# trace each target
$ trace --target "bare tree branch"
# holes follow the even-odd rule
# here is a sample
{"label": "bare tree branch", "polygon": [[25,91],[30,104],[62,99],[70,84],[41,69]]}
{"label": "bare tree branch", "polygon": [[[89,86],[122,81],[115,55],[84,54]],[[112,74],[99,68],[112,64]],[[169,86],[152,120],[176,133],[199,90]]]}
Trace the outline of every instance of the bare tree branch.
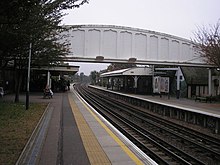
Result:
{"label": "bare tree branch", "polygon": [[220,20],[219,20],[216,25],[211,25],[208,27],[202,26],[204,27],[198,27],[197,30],[198,28],[197,32],[194,33],[194,40],[193,40],[196,44],[197,51],[201,54],[201,56],[206,58],[206,62],[210,64],[216,65],[219,69],[220,67]]}

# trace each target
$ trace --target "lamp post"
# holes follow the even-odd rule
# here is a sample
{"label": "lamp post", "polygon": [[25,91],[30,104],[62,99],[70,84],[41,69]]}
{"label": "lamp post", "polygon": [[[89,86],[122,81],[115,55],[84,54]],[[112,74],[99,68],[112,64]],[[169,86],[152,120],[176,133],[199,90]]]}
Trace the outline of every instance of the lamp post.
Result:
{"label": "lamp post", "polygon": [[29,108],[29,89],[30,75],[30,71],[31,57],[31,52],[32,44],[31,42],[29,48],[29,52],[28,67],[28,71],[27,80],[27,84],[26,99],[26,110],[30,109]]}

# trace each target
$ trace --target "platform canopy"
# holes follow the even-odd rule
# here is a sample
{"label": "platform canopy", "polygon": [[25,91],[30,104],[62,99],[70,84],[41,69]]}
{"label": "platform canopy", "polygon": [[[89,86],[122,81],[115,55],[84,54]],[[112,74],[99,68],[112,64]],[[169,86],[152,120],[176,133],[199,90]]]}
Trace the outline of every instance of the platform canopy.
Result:
{"label": "platform canopy", "polygon": [[39,72],[51,71],[49,72],[53,75],[57,75],[61,74],[65,75],[69,74],[73,74],[73,75],[79,71],[79,66],[65,65],[61,65],[59,66],[55,66],[45,67],[47,66],[39,67],[34,67],[30,69],[35,70]]}
{"label": "platform canopy", "polygon": [[137,67],[135,68],[130,68],[118,70],[113,71],[104,73],[99,76],[103,77],[110,77],[125,76],[143,76],[152,75],[152,69],[148,67]]}

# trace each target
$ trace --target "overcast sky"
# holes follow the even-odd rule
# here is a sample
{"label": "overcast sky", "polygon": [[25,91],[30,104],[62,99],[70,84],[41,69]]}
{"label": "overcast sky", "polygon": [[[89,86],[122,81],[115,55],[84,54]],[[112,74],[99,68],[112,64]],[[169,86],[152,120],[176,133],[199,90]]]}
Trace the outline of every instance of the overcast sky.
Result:
{"label": "overcast sky", "polygon": [[[189,39],[193,38],[193,32],[197,30],[197,26],[205,26],[212,25],[216,24],[220,17],[220,0],[135,0],[90,0],[89,4],[85,4],[79,8],[68,11],[68,15],[63,18],[63,23],[67,25],[91,24],[112,25],[116,25],[137,28],[155,31],[168,34],[173,35],[184,38]],[[101,69],[106,68],[106,64],[81,64],[75,64],[80,66],[80,72],[84,72],[88,76],[92,70],[98,71]]]}

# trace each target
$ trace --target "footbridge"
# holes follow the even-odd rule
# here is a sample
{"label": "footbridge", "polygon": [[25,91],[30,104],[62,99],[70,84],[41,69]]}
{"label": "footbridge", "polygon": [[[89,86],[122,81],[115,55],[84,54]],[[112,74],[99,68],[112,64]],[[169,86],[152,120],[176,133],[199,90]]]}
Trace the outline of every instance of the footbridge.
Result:
{"label": "footbridge", "polygon": [[146,30],[134,28],[118,26],[106,25],[78,25],[69,31],[69,40],[71,44],[71,52],[69,56],[67,56],[66,60],[71,62],[87,62],[110,63],[131,63],[151,65],[161,65],[184,66],[212,67],[206,64],[203,58],[196,51],[192,42],[189,40],[167,34]]}

